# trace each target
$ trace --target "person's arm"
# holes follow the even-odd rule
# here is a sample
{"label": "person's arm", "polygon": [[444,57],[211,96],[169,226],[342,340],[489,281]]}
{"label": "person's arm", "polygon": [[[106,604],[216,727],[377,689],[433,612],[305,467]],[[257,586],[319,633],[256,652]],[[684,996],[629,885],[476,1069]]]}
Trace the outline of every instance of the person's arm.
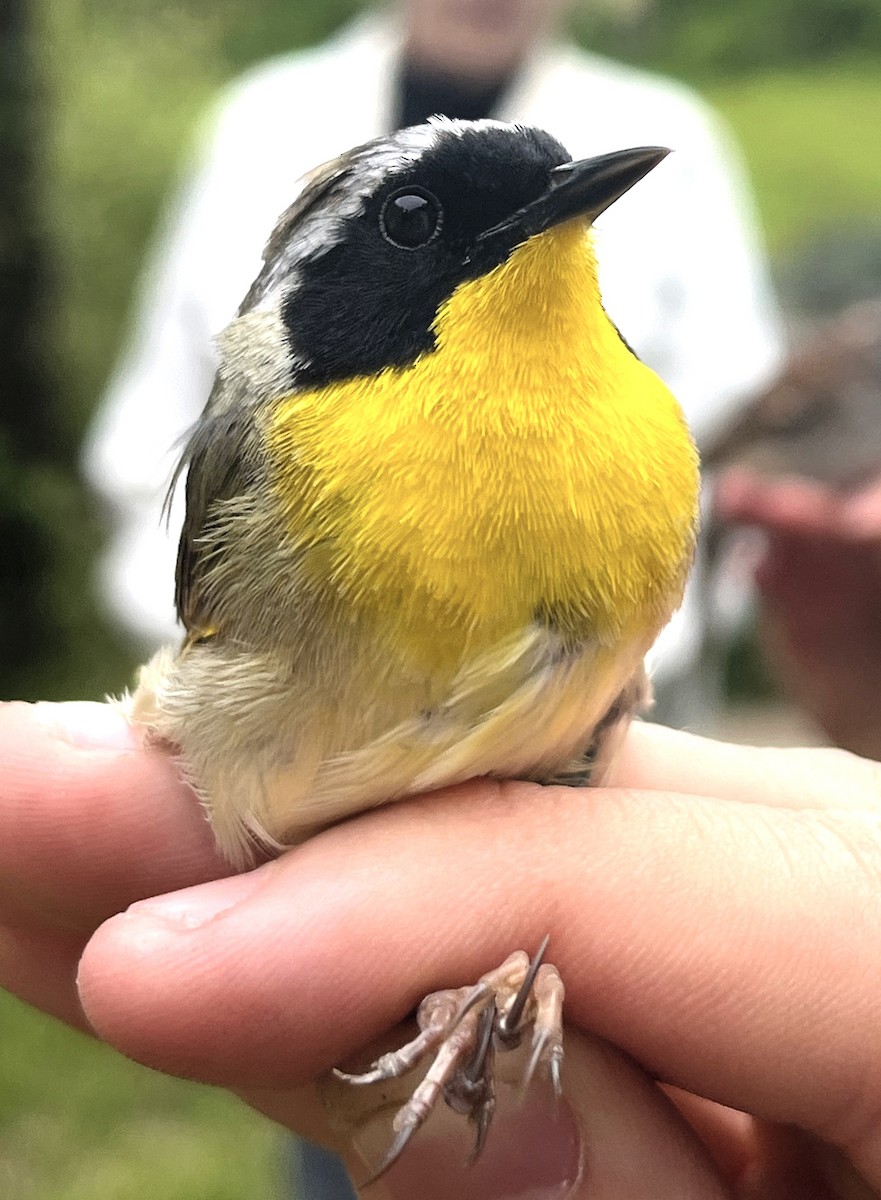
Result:
{"label": "person's arm", "polygon": [[545,1145],[551,1174],[536,1181],[536,1196],[770,1199],[867,1196],[881,1185],[881,966],[876,945],[881,913],[881,782],[876,766],[834,751],[780,751],[728,746],[638,723],[631,729],[610,788],[583,790],[483,781],[389,806],[329,830],[279,860],[245,875],[225,878],[198,806],[160,750],[142,751],[119,715],[101,705],[9,706],[0,711],[0,976],[6,987],[66,1021],[86,1027],[149,1066],[230,1087],[282,1123],[345,1149],[357,1179],[388,1137],[380,1093],[331,1091],[332,1129],[314,1081],[402,1020],[424,992],[470,977],[517,946],[534,948],[545,933],[566,983],[567,1055],[563,1070],[564,1103],[557,1114],[545,1087],[535,1084],[525,1111],[502,1099],[485,1164],[464,1173],[465,1144],[425,1130],[371,1196],[506,1196]]}
{"label": "person's arm", "polygon": [[820,723],[836,745],[881,760],[881,707],[877,696],[881,671],[881,480],[851,495],[806,480],[765,478],[743,468],[730,470],[720,481],[716,497],[717,512],[723,520],[754,526],[766,532],[767,546],[756,576],[761,598],[762,633],[772,670],[795,700]]}

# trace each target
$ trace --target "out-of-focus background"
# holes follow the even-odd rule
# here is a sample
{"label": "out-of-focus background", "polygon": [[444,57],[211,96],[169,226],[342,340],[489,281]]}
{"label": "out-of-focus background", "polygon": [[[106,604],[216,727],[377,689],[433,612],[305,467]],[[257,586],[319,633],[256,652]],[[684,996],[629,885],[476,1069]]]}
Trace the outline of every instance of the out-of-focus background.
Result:
{"label": "out-of-focus background", "polygon": [[[0,19],[0,691],[16,697],[95,697],[124,687],[137,654],[100,614],[92,570],[102,537],[100,520],[78,475],[78,448],[118,348],[144,248],[163,199],[192,148],[196,119],[223,83],[253,61],[321,39],[360,7],[349,0],[4,0]],[[578,38],[593,49],[677,76],[698,88],[730,122],[747,159],[784,309],[794,323],[881,290],[881,8],[876,0],[743,0],[735,5],[702,0],[584,0],[576,16]],[[159,1200],[262,1200],[279,1194],[277,1135],[225,1097],[143,1071],[5,1000],[0,1003],[0,1195],[15,1200],[122,1200],[150,1195]],[[737,696],[767,696],[769,688],[749,639],[742,639],[729,664],[729,685]]]}

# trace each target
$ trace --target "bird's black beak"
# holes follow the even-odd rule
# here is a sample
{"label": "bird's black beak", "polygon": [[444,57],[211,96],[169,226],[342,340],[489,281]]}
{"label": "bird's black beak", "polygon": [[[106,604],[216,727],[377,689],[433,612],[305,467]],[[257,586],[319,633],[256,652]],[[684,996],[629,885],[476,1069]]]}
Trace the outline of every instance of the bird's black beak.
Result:
{"label": "bird's black beak", "polygon": [[517,244],[566,220],[580,216],[590,223],[594,220],[666,157],[670,150],[662,147],[640,147],[611,153],[588,159],[562,164],[551,171],[549,188],[543,195],[478,236],[478,248],[485,250],[498,243]]}

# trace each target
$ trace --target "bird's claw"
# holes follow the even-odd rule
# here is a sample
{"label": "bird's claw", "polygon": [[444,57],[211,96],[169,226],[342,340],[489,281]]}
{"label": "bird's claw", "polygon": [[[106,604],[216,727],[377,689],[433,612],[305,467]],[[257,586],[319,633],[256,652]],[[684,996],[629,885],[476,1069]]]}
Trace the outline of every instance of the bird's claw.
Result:
{"label": "bird's claw", "polygon": [[495,1110],[494,1050],[507,1051],[518,1045],[526,1028],[533,1027],[531,1052],[523,1083],[527,1085],[540,1065],[546,1064],[556,1095],[560,1094],[560,1065],[562,1061],[562,1017],[563,985],[556,968],[542,962],[549,941],[546,937],[532,960],[522,951],[515,952],[498,968],[485,974],[475,986],[434,993],[424,999],[417,1015],[419,1034],[397,1050],[380,1056],[365,1073],[351,1074],[337,1070],[336,1077],[359,1086],[400,1077],[433,1053],[428,1072],[393,1119],[394,1140],[373,1175],[360,1186],[365,1187],[383,1175],[401,1155],[412,1137],[427,1119],[441,1096],[451,1109],[466,1116],[474,1128],[474,1145],[468,1161],[472,1164],[482,1153]]}

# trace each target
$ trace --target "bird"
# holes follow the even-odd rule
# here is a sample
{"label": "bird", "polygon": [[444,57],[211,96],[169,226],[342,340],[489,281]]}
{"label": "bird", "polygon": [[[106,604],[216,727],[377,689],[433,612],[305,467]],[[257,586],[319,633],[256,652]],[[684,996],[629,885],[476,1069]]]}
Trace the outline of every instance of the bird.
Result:
{"label": "bird", "polygon": [[[599,781],[630,718],[649,701],[644,656],[681,600],[698,533],[698,456],[679,405],[661,380],[636,356],[603,308],[592,231],[594,219],[665,159],[666,147],[636,147],[576,161],[549,132],[515,123],[434,119],[355,147],[313,171],[269,238],[260,272],[219,342],[214,388],[182,454],[186,504],[176,570],[176,607],[185,632],[180,647],[163,649],[142,669],[126,711],[153,740],[172,746],[230,864],[244,869],[364,810],[480,776],[580,786]],[[426,1058],[429,1071],[394,1119],[394,1139],[374,1178],[393,1163],[442,1096],[471,1122],[479,1154],[494,1111],[492,1050],[511,1046],[532,1029],[531,1070],[546,1069],[559,1090],[564,987],[543,946],[531,956],[519,949],[470,987],[433,993],[420,1007],[418,1037],[348,1082],[367,1084],[401,1075]]]}

